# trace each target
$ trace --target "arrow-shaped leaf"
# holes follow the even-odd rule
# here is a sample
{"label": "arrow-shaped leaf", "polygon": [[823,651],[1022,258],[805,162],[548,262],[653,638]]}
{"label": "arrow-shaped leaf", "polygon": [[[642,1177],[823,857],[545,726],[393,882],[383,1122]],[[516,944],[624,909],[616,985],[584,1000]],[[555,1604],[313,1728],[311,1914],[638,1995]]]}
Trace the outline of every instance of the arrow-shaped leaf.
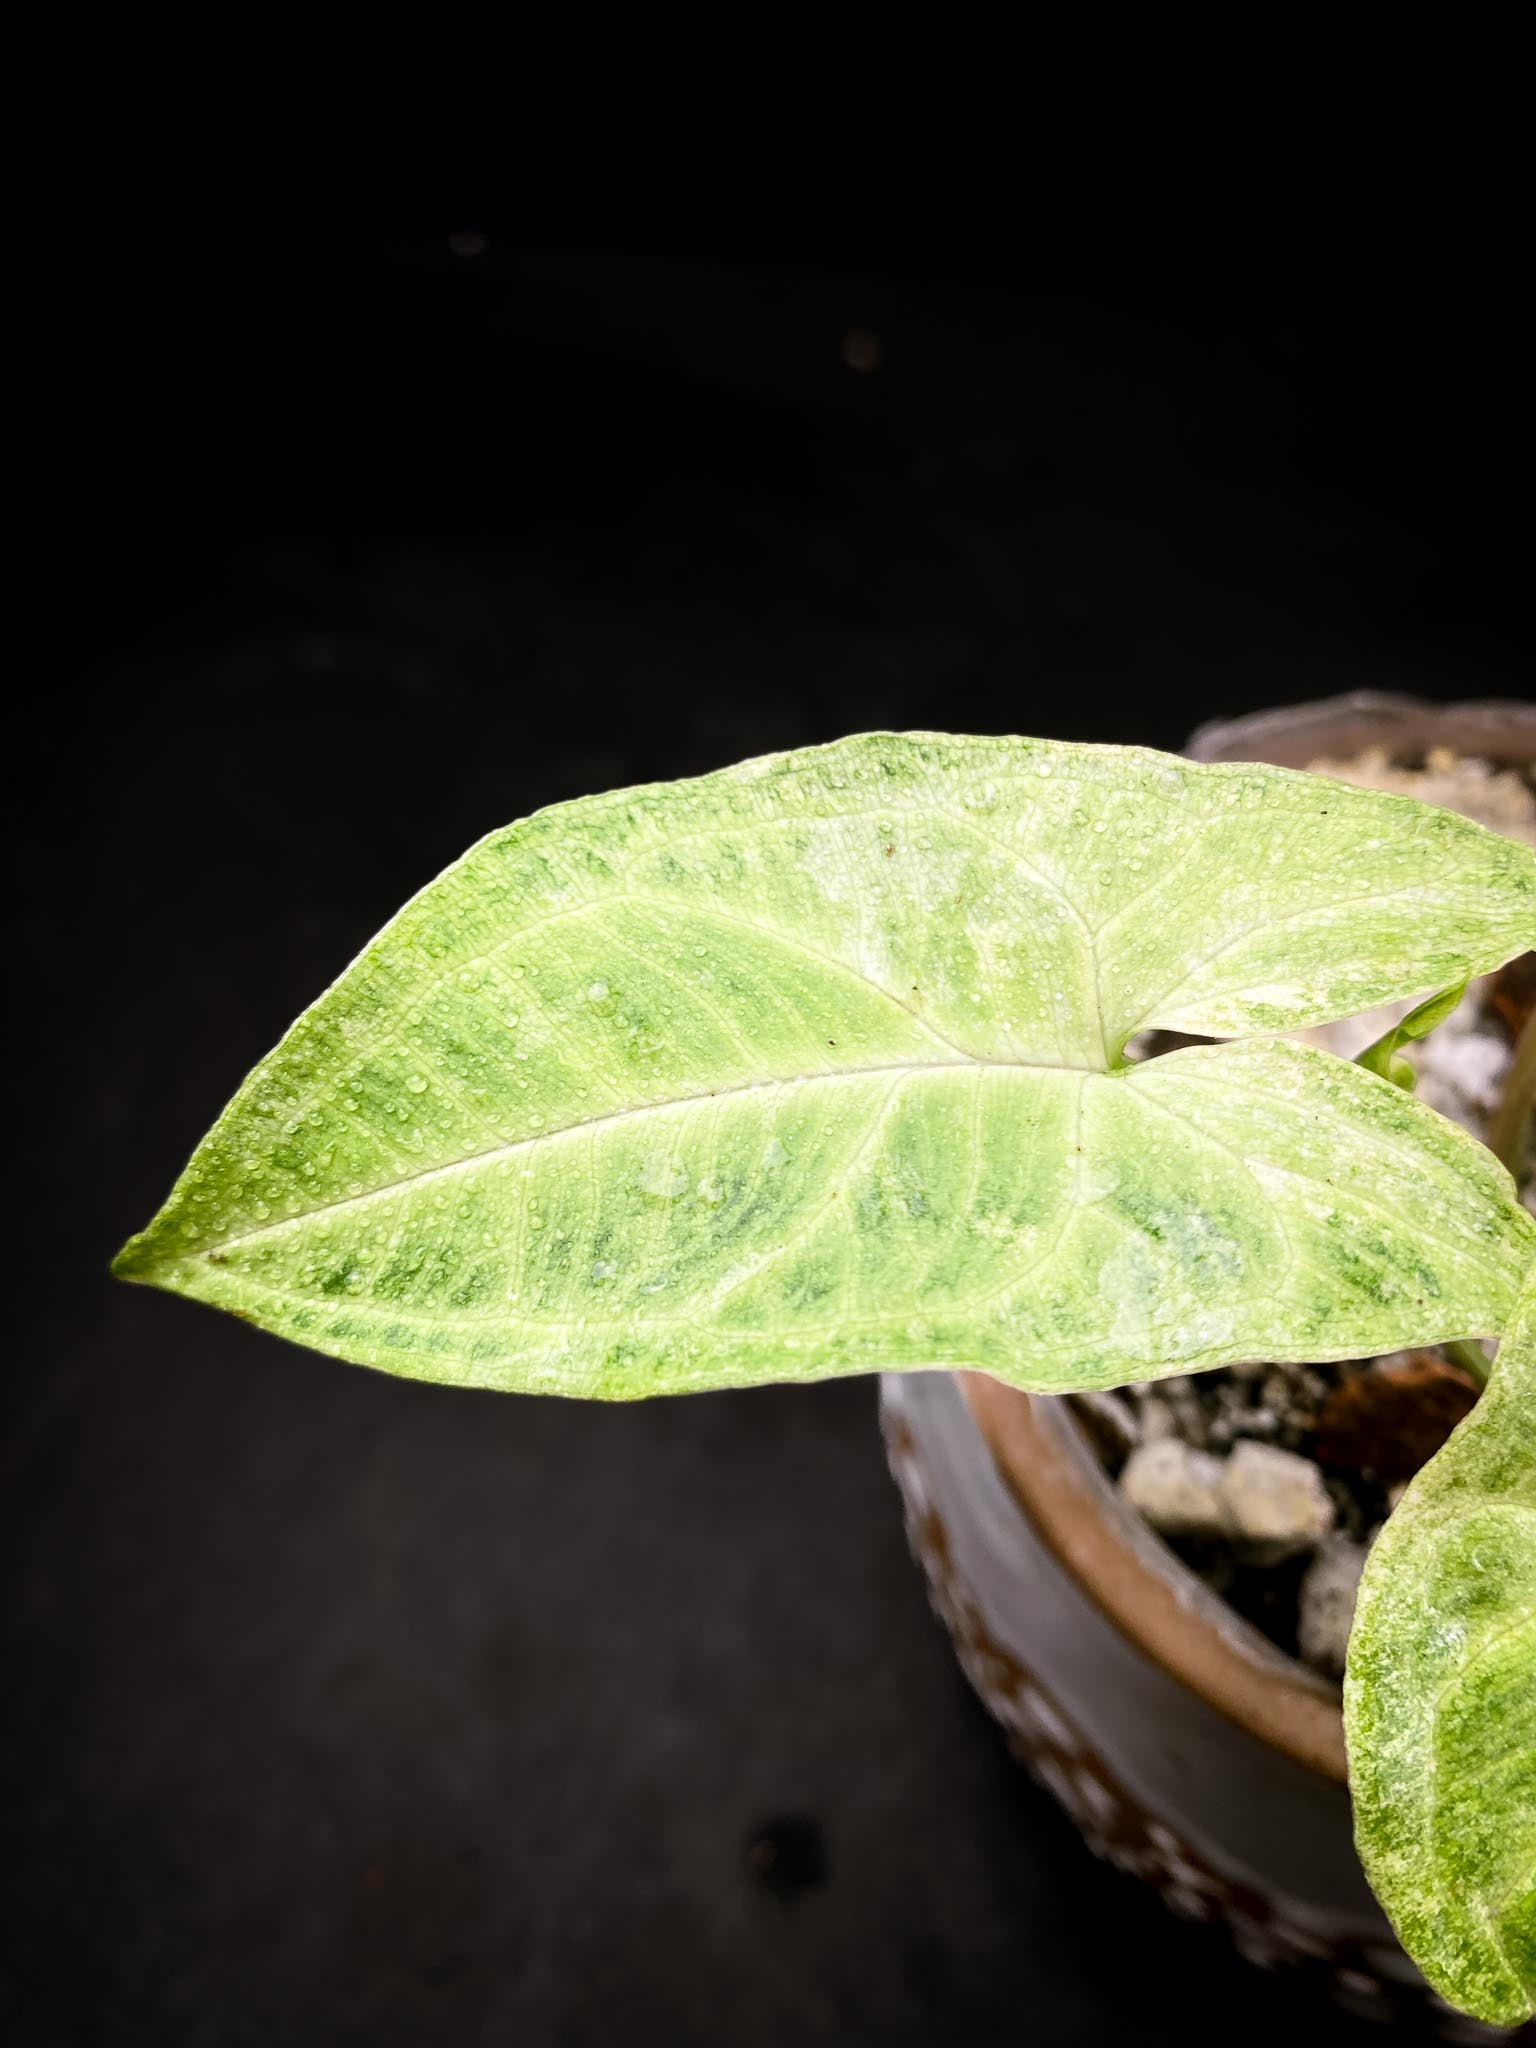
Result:
{"label": "arrow-shaped leaf", "polygon": [[697,779],[565,803],[489,837],[411,902],[251,1075],[118,1271],[212,1302],[340,1357],[441,1380],[613,1397],[889,1367],[967,1364],[1032,1387],[1086,1386],[1250,1357],[1327,1358],[1501,1329],[1536,1232],[1502,1170],[1464,1135],[1384,1081],[1314,1050],[1275,1040],[1207,1047],[1128,1067],[1123,1047],[1144,1026],[1213,1035],[1284,1031],[1461,982],[1536,942],[1536,863],[1525,849],[1415,802],[1261,766],[1203,766],[1140,750],[924,735],[870,735]]}

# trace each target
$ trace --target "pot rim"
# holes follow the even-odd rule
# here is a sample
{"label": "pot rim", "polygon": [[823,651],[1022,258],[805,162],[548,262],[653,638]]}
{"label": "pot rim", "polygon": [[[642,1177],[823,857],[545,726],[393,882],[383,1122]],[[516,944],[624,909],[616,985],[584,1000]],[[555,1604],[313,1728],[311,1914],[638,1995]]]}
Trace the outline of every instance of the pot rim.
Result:
{"label": "pot rim", "polygon": [[[979,1372],[954,1374],[1000,1474],[1036,1532],[1080,1589],[1145,1655],[1251,1736],[1326,1779],[1347,1785],[1341,1689],[1283,1651],[1203,1583],[1124,1503],[1096,1457],[1066,1398],[1030,1395]],[[1185,749],[1190,758],[1208,762],[1260,760],[1299,768],[1322,753],[1345,757],[1373,744],[1415,752],[1438,743],[1506,765],[1528,766],[1536,757],[1536,705],[1494,700],[1442,704],[1407,695],[1361,690],[1199,726]]]}
{"label": "pot rim", "polygon": [[1505,766],[1528,767],[1536,758],[1536,705],[1516,700],[1486,699],[1444,703],[1402,694],[1364,689],[1224,720],[1206,721],[1195,730],[1183,751],[1192,759],[1205,762],[1268,761],[1279,766],[1301,766],[1322,752],[1344,757],[1376,744],[1390,747],[1408,728],[1413,748],[1441,743]]}
{"label": "pot rim", "polygon": [[1347,1783],[1340,1689],[1277,1647],[1201,1581],[1122,1501],[1063,1397],[1031,1395],[977,1372],[954,1375],[996,1467],[1038,1536],[1087,1597],[1152,1661],[1255,1738],[1332,1782]]}

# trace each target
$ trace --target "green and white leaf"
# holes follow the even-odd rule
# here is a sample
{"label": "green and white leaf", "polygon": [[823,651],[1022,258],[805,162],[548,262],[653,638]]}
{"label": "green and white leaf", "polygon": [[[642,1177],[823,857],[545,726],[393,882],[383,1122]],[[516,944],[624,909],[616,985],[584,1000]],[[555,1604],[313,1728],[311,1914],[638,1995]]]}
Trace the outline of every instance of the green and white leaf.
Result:
{"label": "green and white leaf", "polygon": [[1208,1036],[1285,1032],[1461,982],[1536,942],[1536,863],[1528,850],[1416,802],[1262,766],[1201,766],[1143,750],[924,735],[870,735],[704,777],[560,804],[486,839],[412,901],[255,1070],[117,1271],[214,1303],[340,1357],[437,1380],[610,1397],[888,1368],[971,1365],[1035,1389],[1097,1385],[1257,1356],[1313,1360],[1502,1329],[1536,1234],[1503,1170],[1466,1136],[1374,1074],[1271,1036],[1127,1065],[1126,1041],[1151,1025]]}
{"label": "green and white leaf", "polygon": [[1437,1456],[1416,1476],[1374,1547],[1363,1578],[1349,1652],[1344,1705],[1357,1838],[1368,1876],[1410,1954],[1443,1997],[1490,2023],[1512,2027],[1536,2012],[1536,1430],[1536,1277],[1535,1272],[1499,1351],[1488,1389]]}

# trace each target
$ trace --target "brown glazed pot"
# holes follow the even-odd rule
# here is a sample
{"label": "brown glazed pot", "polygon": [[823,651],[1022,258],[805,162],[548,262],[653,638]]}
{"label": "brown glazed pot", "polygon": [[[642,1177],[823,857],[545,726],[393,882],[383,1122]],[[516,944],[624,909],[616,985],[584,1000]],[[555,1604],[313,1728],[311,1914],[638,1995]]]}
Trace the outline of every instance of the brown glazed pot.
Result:
{"label": "brown glazed pot", "polygon": [[[1022,1759],[1062,1803],[1096,1852],[1151,1884],[1183,1914],[1220,1923],[1250,1959],[1311,1970],[1346,2005],[1385,2019],[1427,2017],[1445,2037],[1472,2042],[1536,2040],[1536,2026],[1505,2036],[1454,2013],[1423,1983],[1371,1895],[1354,1849],[1338,1688],[1285,1655],[1207,1589],[1120,1501],[1065,1401],[1026,1395],[979,1374],[888,1374],[882,1382],[882,1416],[890,1464],[903,1496],[909,1537],[967,1675]],[[1437,707],[1412,699],[1365,693],[1200,728],[1187,751],[1205,761],[1258,759],[1298,768],[1319,757],[1349,757],[1374,744],[1407,761],[1438,745],[1514,766],[1536,761],[1536,707],[1496,704]]]}

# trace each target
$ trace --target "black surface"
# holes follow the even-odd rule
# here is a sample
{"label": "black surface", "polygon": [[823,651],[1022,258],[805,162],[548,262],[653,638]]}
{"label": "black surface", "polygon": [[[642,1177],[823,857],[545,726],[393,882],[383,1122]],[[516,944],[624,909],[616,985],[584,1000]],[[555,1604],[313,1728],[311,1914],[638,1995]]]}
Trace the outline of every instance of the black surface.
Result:
{"label": "black surface", "polygon": [[435,1391],[323,1361],[104,1273],[248,1065],[405,896],[481,832],[539,803],[879,724],[1179,742],[1199,718],[1366,684],[1455,696],[1521,690],[1527,641],[1508,307],[1347,285],[1051,294],[1026,277],[915,277],[411,245],[297,250],[145,237],[51,252],[23,299],[33,362],[11,405],[32,435],[13,723],[13,1017],[26,1039],[5,1070],[6,1127],[20,1136],[2,1504],[12,1579],[4,1657],[4,2026],[16,2044],[789,2043],[1340,2043],[1377,2036],[1243,1965],[1090,1859],[969,1697],[906,1556],[866,1383],[604,1409]]}

